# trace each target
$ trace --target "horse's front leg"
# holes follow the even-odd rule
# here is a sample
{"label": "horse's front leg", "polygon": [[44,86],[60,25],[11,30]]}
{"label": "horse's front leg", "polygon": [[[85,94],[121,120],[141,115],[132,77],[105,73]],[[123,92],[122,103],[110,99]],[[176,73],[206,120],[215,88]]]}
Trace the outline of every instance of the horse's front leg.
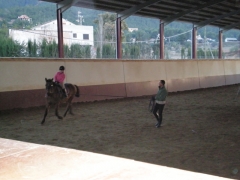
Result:
{"label": "horse's front leg", "polygon": [[49,103],[46,107],[43,119],[41,122],[42,126],[44,123],[49,110],[50,106]]}
{"label": "horse's front leg", "polygon": [[[69,102],[68,104],[67,102],[67,107],[65,113],[64,112],[64,117],[65,117],[67,113],[71,108],[71,102]],[[70,112],[71,112],[71,111],[70,110]]]}
{"label": "horse's front leg", "polygon": [[57,119],[62,119],[62,118],[58,113],[59,102],[58,104],[57,102],[55,110],[55,115],[59,118]]}

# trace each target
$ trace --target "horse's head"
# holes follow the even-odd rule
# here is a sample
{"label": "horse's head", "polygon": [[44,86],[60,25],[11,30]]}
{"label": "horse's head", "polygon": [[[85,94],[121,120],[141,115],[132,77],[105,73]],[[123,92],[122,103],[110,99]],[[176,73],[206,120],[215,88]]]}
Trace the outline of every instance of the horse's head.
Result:
{"label": "horse's head", "polygon": [[46,90],[49,91],[50,91],[50,88],[51,90],[54,84],[53,79],[49,79],[45,78],[46,83],[45,87],[46,85]]}

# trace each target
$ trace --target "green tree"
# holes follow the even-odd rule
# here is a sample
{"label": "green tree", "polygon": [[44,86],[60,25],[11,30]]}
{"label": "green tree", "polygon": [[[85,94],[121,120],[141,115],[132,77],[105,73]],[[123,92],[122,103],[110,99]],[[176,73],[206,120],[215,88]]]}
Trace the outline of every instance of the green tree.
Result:
{"label": "green tree", "polygon": [[[94,20],[94,23],[98,25],[97,33],[96,31],[98,41],[97,46],[97,48],[101,49],[99,51],[99,55],[97,52],[97,57],[103,58],[101,57],[103,57],[103,53],[107,53],[108,54],[107,50],[108,48],[112,53],[112,50],[109,49],[115,49],[114,48],[114,47],[109,48],[109,46],[105,46],[103,50],[103,48],[104,44],[108,44],[110,42],[114,42],[116,41],[115,36],[116,38],[115,30],[116,18],[117,18],[116,14],[106,13],[102,14],[100,14],[97,19]],[[124,31],[128,29],[127,25],[124,20],[121,22],[122,34],[122,39],[124,39],[125,38],[124,33]],[[107,54],[104,54],[105,55]]]}
{"label": "green tree", "polygon": [[0,57],[20,57],[24,56],[24,46],[21,44],[17,42],[12,40],[11,38],[0,36]]}
{"label": "green tree", "polygon": [[37,57],[37,51],[38,49],[37,44],[35,39],[33,42],[30,40],[28,40],[27,47],[28,57]]}
{"label": "green tree", "polygon": [[91,46],[84,46],[84,58],[91,58]]}
{"label": "green tree", "polygon": [[197,49],[197,57],[200,59],[204,59],[205,58],[205,54],[203,50],[201,49]]}
{"label": "green tree", "polygon": [[130,51],[130,55],[132,59],[139,59],[140,53],[140,49],[138,45],[137,44],[133,44],[135,45],[131,46]]}
{"label": "green tree", "polygon": [[64,44],[64,57],[66,58],[70,58],[71,57],[71,53],[70,49],[68,45]]}
{"label": "green tree", "polygon": [[112,44],[104,44],[103,47],[102,57],[105,58],[114,58],[115,54],[115,50],[114,49],[111,45]]}
{"label": "green tree", "polygon": [[48,43],[49,48],[48,46],[49,52],[50,57],[58,57],[58,45],[54,39],[52,42]]}
{"label": "green tree", "polygon": [[82,48],[81,45],[77,44],[73,44],[70,46],[71,56],[73,58],[82,58],[83,56]]}
{"label": "green tree", "polygon": [[155,59],[159,59],[160,57],[160,49],[159,44],[154,44],[152,45],[153,55],[154,60]]}
{"label": "green tree", "polygon": [[47,39],[44,38],[40,44],[40,57],[50,57],[48,44]]}
{"label": "green tree", "polygon": [[0,21],[0,36],[3,37],[8,37],[8,25],[6,24],[9,24],[5,21]]}
{"label": "green tree", "polygon": [[192,48],[188,47],[187,52],[187,58],[190,59],[191,59],[191,49]]}
{"label": "green tree", "polygon": [[139,49],[140,47],[140,51],[139,54],[140,52],[139,57],[141,59],[148,59],[152,58],[151,50],[152,51],[151,45],[147,44],[149,43],[144,42],[142,43],[138,43]]}
{"label": "green tree", "polygon": [[21,20],[17,20],[15,21],[14,21],[12,25],[13,29],[29,29],[33,26],[32,25],[30,22]]}
{"label": "green tree", "polygon": [[132,35],[133,33],[132,37],[137,39],[135,40],[137,41],[145,41],[149,39],[150,38],[149,34],[148,34],[144,31],[140,30],[138,31],[133,31]]}
{"label": "green tree", "polygon": [[100,47],[97,47],[96,57],[99,58],[101,58],[100,49]]}

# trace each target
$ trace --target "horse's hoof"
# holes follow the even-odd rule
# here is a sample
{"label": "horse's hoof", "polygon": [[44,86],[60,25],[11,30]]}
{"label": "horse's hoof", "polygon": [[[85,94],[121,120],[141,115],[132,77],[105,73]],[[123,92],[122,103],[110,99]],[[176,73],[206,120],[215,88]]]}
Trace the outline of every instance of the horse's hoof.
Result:
{"label": "horse's hoof", "polygon": [[59,116],[58,119],[63,119],[63,117]]}

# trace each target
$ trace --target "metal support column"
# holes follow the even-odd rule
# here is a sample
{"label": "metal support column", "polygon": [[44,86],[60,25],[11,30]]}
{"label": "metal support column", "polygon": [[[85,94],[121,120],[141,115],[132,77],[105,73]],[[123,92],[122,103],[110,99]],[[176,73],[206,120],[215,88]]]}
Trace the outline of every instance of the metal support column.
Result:
{"label": "metal support column", "polygon": [[160,19],[160,24],[159,31],[160,37],[159,35],[160,39],[160,59],[164,59],[164,24],[163,22],[162,24]]}
{"label": "metal support column", "polygon": [[219,49],[218,58],[221,59],[222,59],[222,30],[220,30],[219,33]]}
{"label": "metal support column", "polygon": [[64,58],[64,54],[63,41],[63,33],[62,18],[62,14],[61,9],[57,9],[57,20],[58,36],[58,50],[59,58]]}
{"label": "metal support column", "polygon": [[197,43],[196,39],[197,33],[197,27],[193,27],[192,34],[192,59],[196,59],[197,57]]}
{"label": "metal support column", "polygon": [[117,39],[116,54],[116,58],[118,59],[122,59],[122,42],[121,38],[122,40],[121,31],[121,19],[119,16],[116,20],[116,29]]}

